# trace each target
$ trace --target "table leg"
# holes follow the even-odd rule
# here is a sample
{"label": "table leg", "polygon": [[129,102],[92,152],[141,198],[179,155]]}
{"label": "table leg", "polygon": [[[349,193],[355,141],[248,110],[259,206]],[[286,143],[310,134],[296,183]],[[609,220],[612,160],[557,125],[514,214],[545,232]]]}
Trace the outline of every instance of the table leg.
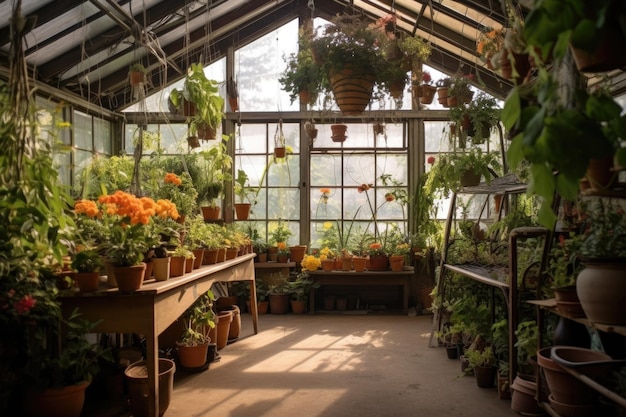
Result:
{"label": "table leg", "polygon": [[314,314],[315,312],[315,298],[316,290],[315,288],[311,288],[310,290],[309,297],[309,312],[310,314]]}
{"label": "table leg", "polygon": [[258,306],[256,290],[255,279],[248,281],[250,289],[250,306],[253,323],[254,334],[258,334]]}
{"label": "table leg", "polygon": [[409,298],[410,286],[407,278],[407,282],[404,283],[403,288],[403,310],[404,314],[408,314],[408,302]]}
{"label": "table leg", "polygon": [[159,372],[158,337],[154,328],[153,327],[151,334],[146,334],[146,357],[148,376],[148,391],[149,395],[148,408],[148,415],[151,417],[157,417],[159,414],[159,380],[158,376]]}

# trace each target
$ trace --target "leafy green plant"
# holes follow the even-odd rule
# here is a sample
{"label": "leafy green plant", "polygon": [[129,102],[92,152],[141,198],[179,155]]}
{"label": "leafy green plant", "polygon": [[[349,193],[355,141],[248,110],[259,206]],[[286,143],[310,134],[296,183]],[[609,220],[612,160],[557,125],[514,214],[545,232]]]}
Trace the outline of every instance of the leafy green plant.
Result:
{"label": "leafy green plant", "polygon": [[287,224],[281,219],[279,219],[275,226],[271,228],[269,233],[270,235],[269,243],[276,245],[277,243],[282,242],[287,242],[292,233]]}
{"label": "leafy green plant", "polygon": [[185,346],[194,346],[203,344],[210,341],[208,336],[209,328],[215,328],[215,314],[213,310],[213,303],[216,298],[212,291],[208,290],[191,306],[187,309],[183,315],[184,330],[178,343]]}
{"label": "leafy green plant", "polygon": [[239,203],[245,203],[245,201],[249,196],[250,191],[248,182],[249,178],[244,170],[238,169],[236,179],[235,178],[234,191],[235,195],[239,198]]}
{"label": "leafy green plant", "polygon": [[96,272],[103,266],[101,256],[97,251],[91,249],[87,249],[79,252],[72,258],[71,268],[81,273],[92,272]]}
{"label": "leafy green plant", "polygon": [[483,350],[471,349],[467,349],[465,352],[465,356],[469,363],[469,368],[473,369],[476,367],[485,367],[494,366],[496,363],[496,358],[492,346],[486,346]]}
{"label": "leafy green plant", "polygon": [[310,93],[311,103],[316,100],[320,92],[329,89],[328,82],[326,75],[322,70],[321,66],[315,63],[312,54],[310,45],[311,31],[303,28],[299,30],[298,52],[290,54],[285,60],[287,65],[282,75],[279,79],[284,91],[288,92],[292,103],[298,99],[301,92],[306,90]]}
{"label": "leafy green plant", "polygon": [[194,104],[196,109],[196,113],[191,119],[191,134],[196,134],[198,123],[204,123],[214,129],[218,128],[221,124],[224,116],[224,100],[219,94],[219,85],[217,81],[208,79],[205,74],[203,65],[199,63],[189,65],[183,88],[182,90],[174,89],[170,92],[169,98],[173,105],[178,108],[184,104],[183,99]]}
{"label": "leafy green plant", "polygon": [[320,284],[309,279],[309,275],[305,272],[301,272],[294,281],[289,281],[286,283],[288,292],[294,300],[299,301],[306,301],[308,298],[311,289],[319,288]]}
{"label": "leafy green plant", "polygon": [[203,174],[200,179],[200,183],[196,188],[198,191],[198,199],[201,204],[206,204],[210,206],[217,206],[216,200],[222,196],[224,191],[224,182],[233,179],[229,171],[232,164],[232,158],[228,153],[225,142],[228,140],[224,140],[209,149],[200,152],[201,158],[198,162],[202,168]]}

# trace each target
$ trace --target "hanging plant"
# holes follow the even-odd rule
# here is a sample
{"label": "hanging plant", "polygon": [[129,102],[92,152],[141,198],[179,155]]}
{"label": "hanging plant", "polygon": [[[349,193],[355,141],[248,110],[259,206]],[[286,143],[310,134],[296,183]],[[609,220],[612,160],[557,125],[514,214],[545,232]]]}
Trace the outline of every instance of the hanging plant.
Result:
{"label": "hanging plant", "polygon": [[283,127],[282,129],[283,123],[281,118],[278,123],[274,137],[274,154],[276,158],[285,158],[286,154],[286,139],[283,132]]}

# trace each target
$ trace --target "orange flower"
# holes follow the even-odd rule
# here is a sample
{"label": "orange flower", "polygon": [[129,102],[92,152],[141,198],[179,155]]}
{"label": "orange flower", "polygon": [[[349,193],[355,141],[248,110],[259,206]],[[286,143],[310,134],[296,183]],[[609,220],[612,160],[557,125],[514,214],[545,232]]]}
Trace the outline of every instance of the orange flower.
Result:
{"label": "orange flower", "polygon": [[381,249],[383,244],[376,242],[369,244],[370,249],[375,250]]}
{"label": "orange flower", "polygon": [[277,244],[277,248],[280,250],[285,250],[287,246],[286,242],[278,242]]}
{"label": "orange flower", "polygon": [[172,173],[167,173],[165,177],[164,182],[167,184],[173,184],[177,186],[181,184],[183,182],[182,181],[176,174]]}
{"label": "orange flower", "polygon": [[78,200],[75,204],[74,211],[78,214],[84,214],[89,217],[95,217],[100,215],[100,212],[95,202],[90,200]]}
{"label": "orange flower", "polygon": [[390,193],[386,193],[385,196],[385,200],[388,202],[394,201],[395,200],[395,196],[394,195]]}
{"label": "orange flower", "polygon": [[330,193],[330,189],[328,188],[322,188],[321,187],[320,192],[324,194],[328,194]]}

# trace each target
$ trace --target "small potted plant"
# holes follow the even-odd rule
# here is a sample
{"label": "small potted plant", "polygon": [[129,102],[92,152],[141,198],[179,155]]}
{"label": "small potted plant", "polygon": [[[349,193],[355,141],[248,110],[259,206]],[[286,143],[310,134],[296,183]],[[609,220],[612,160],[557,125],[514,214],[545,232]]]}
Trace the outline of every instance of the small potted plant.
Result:
{"label": "small potted plant", "polygon": [[72,260],[71,267],[78,272],[72,276],[81,292],[90,292],[97,291],[99,286],[99,270],[103,265],[100,254],[94,250],[90,249],[86,249],[77,253]]}
{"label": "small potted plant", "polygon": [[182,317],[184,329],[180,339],[177,343],[177,353],[181,366],[188,368],[199,368],[204,366],[207,362],[207,355],[210,341],[209,330],[216,327],[215,318],[215,314],[213,310],[213,303],[215,299],[213,292],[209,290],[204,294],[190,307],[185,312]]}
{"label": "small potted plant", "polygon": [[146,80],[147,69],[141,64],[138,63],[131,65],[129,72],[129,79],[130,85],[134,87],[144,85]]}
{"label": "small potted plant", "polygon": [[292,311],[297,314],[303,314],[306,310],[306,306],[310,292],[313,289],[319,288],[320,284],[309,279],[309,275],[305,272],[301,272],[294,281],[288,281],[287,284],[288,291],[291,297],[290,302]]}
{"label": "small potted plant", "polygon": [[247,197],[248,199],[249,178],[245,171],[241,169],[237,170],[237,174],[234,185],[234,194],[238,197],[239,201],[234,204],[237,218],[239,220],[247,220],[249,217],[251,207],[251,203],[246,201]]}
{"label": "small potted plant", "polygon": [[189,117],[191,128],[191,135],[197,135],[201,139],[216,139],[216,131],[221,125],[224,115],[224,100],[219,94],[219,86],[217,81],[208,79],[204,72],[204,68],[201,63],[191,64],[188,70],[182,90],[174,89],[170,92],[169,100],[176,109],[182,108],[184,115]]}
{"label": "small potted plant", "polygon": [[321,67],[315,63],[313,57],[309,43],[311,35],[310,31],[301,28],[299,32],[299,47],[297,53],[291,53],[285,60],[287,66],[283,73],[279,79],[284,91],[288,92],[292,103],[298,99],[301,104],[306,105],[315,102],[322,88],[322,83],[327,82]]}
{"label": "small potted plant", "polygon": [[496,359],[492,346],[487,346],[480,350],[481,349],[471,347],[466,350],[464,354],[469,363],[469,367],[473,370],[476,380],[477,386],[483,388],[489,388],[493,387],[496,375],[497,368],[496,367]]}
{"label": "small potted plant", "polygon": [[220,210],[217,201],[222,195],[224,191],[224,182],[233,179],[229,171],[232,164],[232,157],[228,154],[225,142],[225,140],[215,146],[200,152],[199,165],[204,175],[200,178],[200,188],[198,188],[198,199],[203,203],[201,206],[202,212],[205,219],[212,220],[219,218]]}

